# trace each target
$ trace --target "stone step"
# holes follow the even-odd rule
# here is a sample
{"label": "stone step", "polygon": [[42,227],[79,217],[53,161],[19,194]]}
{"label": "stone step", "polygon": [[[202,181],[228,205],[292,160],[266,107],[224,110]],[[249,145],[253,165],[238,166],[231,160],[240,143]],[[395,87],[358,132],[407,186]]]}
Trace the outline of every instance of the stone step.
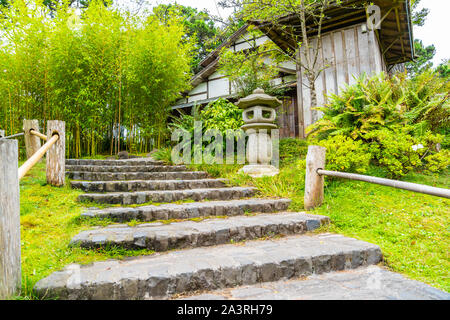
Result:
{"label": "stone step", "polygon": [[87,201],[106,204],[120,204],[124,205],[139,204],[143,204],[148,202],[167,203],[185,200],[192,200],[196,201],[209,200],[226,200],[253,197],[257,188],[251,188],[233,187],[231,188],[216,188],[184,190],[173,190],[151,191],[130,192],[120,193],[103,193],[101,194],[95,193],[79,195],[78,200],[85,203]]}
{"label": "stone step", "polygon": [[96,181],[103,181],[146,180],[187,180],[204,179],[208,178],[208,173],[204,172],[182,172],[184,171],[178,172],[79,172],[66,172],[68,178],[73,180]]}
{"label": "stone step", "polygon": [[308,231],[312,231],[329,222],[328,217],[298,213],[287,212],[276,214],[262,214],[250,217],[242,216],[233,217],[226,219],[211,219],[200,222],[189,221],[177,222],[169,224],[157,223],[145,224],[132,227],[125,225],[115,225],[82,232],[72,239],[71,245],[91,249],[110,247],[118,247],[126,249],[146,249],[160,252],[169,250],[218,245],[228,243],[232,241],[241,241],[273,236],[302,234]]}
{"label": "stone step", "polygon": [[180,294],[203,290],[213,290],[293,278],[335,271],[351,269],[379,263],[383,258],[379,246],[338,235],[300,235],[273,240],[259,241],[249,241],[242,244],[229,244],[212,247],[203,247],[127,259],[122,261],[114,260],[94,263],[86,266],[74,265],[67,266],[63,271],[55,272],[35,284],[35,294],[39,297],[80,300],[91,299],[109,299],[113,300],[140,299],[154,299],[167,298],[175,294]]}
{"label": "stone step", "polygon": [[227,179],[202,179],[200,180],[144,180],[122,181],[109,181],[111,182],[101,181],[90,182],[88,181],[72,181],[71,184],[72,188],[80,189],[86,192],[130,192],[141,191],[164,190],[202,189],[207,188],[219,188],[226,187]]}
{"label": "stone step", "polygon": [[131,172],[182,172],[189,170],[183,165],[178,166],[148,165],[124,166],[108,166],[86,165],[66,165],[66,171],[71,172],[122,172],[126,173]]}
{"label": "stone step", "polygon": [[125,222],[135,220],[150,222],[157,220],[188,219],[201,217],[222,216],[234,216],[243,215],[246,213],[271,213],[285,211],[289,208],[291,200],[285,199],[246,199],[244,200],[220,201],[212,201],[178,204],[171,203],[156,206],[154,205],[132,208],[122,207],[91,210],[82,214],[84,217],[109,219],[119,222]]}
{"label": "stone step", "polygon": [[395,273],[373,265],[352,270],[331,272],[319,275],[312,275],[306,278],[296,279],[244,286],[194,295],[176,297],[180,300],[450,300],[450,294],[432,287],[424,283],[408,279],[400,274]]}
{"label": "stone step", "polygon": [[101,160],[81,159],[66,159],[66,166],[84,166],[88,165],[93,166],[137,166],[160,165],[164,165],[163,161],[149,160],[138,160],[140,159],[132,160]]}

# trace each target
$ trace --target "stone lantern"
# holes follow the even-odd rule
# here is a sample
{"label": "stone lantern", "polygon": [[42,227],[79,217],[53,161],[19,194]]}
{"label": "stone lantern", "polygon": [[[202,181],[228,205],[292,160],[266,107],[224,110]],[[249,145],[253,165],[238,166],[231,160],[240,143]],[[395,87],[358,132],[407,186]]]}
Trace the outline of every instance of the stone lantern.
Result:
{"label": "stone lantern", "polygon": [[272,145],[271,130],[277,129],[277,125],[274,123],[276,119],[276,113],[275,109],[283,103],[275,97],[265,94],[264,90],[260,89],[256,89],[252,94],[239,100],[236,104],[239,108],[244,109],[243,114],[243,118],[245,125],[241,127],[249,137],[246,154],[248,164],[241,171],[253,177],[275,176],[279,173],[278,169],[271,165],[272,157]]}

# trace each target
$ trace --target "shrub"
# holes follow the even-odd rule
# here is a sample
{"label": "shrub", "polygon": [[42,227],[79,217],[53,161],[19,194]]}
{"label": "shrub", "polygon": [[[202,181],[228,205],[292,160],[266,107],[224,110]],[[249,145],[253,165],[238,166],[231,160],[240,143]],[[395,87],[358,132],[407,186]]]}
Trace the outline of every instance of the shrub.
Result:
{"label": "shrub", "polygon": [[[390,78],[383,73],[371,78],[360,78],[355,85],[349,86],[338,96],[332,95],[329,104],[322,108],[316,108],[324,112],[324,117],[307,129],[310,138],[323,140],[326,145],[333,136],[344,136],[361,143],[372,156],[372,160],[387,170],[388,176],[396,178],[404,176],[409,172],[424,165],[435,171],[446,164],[442,161],[442,155],[433,155],[437,142],[445,149],[449,144],[448,136],[450,124],[450,83],[447,78],[438,76],[437,71],[429,70],[410,79],[406,78],[404,74],[397,75]],[[352,167],[348,164],[343,164],[344,167]],[[422,146],[417,148],[412,146]]]}
{"label": "shrub", "polygon": [[171,165],[173,164],[171,155],[172,149],[170,148],[162,148],[153,153],[152,156],[155,160],[163,161],[165,163],[169,165]]}
{"label": "shrub", "polygon": [[390,78],[383,73],[371,78],[362,77],[356,84],[349,86],[339,95],[331,95],[330,103],[324,107],[316,108],[324,113],[323,118],[308,128],[307,131],[311,137],[317,137],[322,140],[330,135],[342,134],[357,139],[374,130],[400,125],[413,125],[416,137],[430,130],[435,133],[441,133],[450,126],[450,103],[449,99],[450,81],[437,75],[435,71],[429,70],[409,80],[402,74]]}
{"label": "shrub", "polygon": [[286,138],[280,139],[279,146],[279,152],[280,160],[284,162],[290,162],[294,160],[306,157],[308,149],[308,143],[306,140],[302,140],[293,138]]}
{"label": "shrub", "polygon": [[331,100],[329,104],[324,107],[316,108],[324,113],[323,118],[311,126],[306,129],[309,136],[324,139],[331,135],[337,135],[342,134],[355,139],[361,138],[362,135],[381,128],[393,124],[405,122],[402,115],[405,108],[404,101],[405,99],[402,88],[404,85],[405,79],[401,77],[394,77],[391,81],[383,72],[381,74],[368,79],[364,77],[359,80],[355,85],[349,86],[339,95],[331,95]]}
{"label": "shrub", "polygon": [[450,165],[450,150],[445,149],[437,153],[427,156],[424,160],[426,161],[425,170],[426,173],[436,173],[441,172],[448,168]]}
{"label": "shrub", "polygon": [[413,148],[413,146],[420,146],[419,140],[413,137],[400,128],[393,130],[385,128],[371,132],[365,137],[374,141],[370,143],[370,151],[379,164],[387,169],[390,177],[395,178],[402,177],[414,169],[422,164],[421,159],[421,155],[426,151],[421,147]]}
{"label": "shrub", "polygon": [[372,155],[368,152],[368,148],[360,141],[356,141],[342,135],[336,135],[338,136],[333,136],[319,142],[319,145],[327,148],[326,159],[327,162],[326,167],[327,170],[352,172],[365,173],[369,166]]}
{"label": "shrub", "polygon": [[225,134],[227,130],[239,130],[244,124],[242,116],[242,110],[232,103],[225,99],[221,98],[207,105],[201,112],[201,119],[203,123],[204,130],[216,129],[220,131]]}

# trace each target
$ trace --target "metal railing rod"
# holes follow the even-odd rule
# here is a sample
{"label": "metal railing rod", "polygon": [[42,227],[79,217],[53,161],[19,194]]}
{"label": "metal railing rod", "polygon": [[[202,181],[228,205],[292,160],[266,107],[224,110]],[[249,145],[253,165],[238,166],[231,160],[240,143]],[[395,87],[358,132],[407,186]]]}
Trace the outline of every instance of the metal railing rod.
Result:
{"label": "metal railing rod", "polygon": [[0,137],[0,139],[9,139],[17,137],[22,136],[25,134],[23,133],[17,133],[19,134],[15,134],[10,136],[4,137]]}
{"label": "metal railing rod", "polygon": [[57,142],[59,138],[59,134],[54,134],[51,139],[46,142],[41,148],[20,167],[18,172],[19,176],[19,180],[21,180],[34,165],[38,162],[53,145]]}
{"label": "metal railing rod", "polygon": [[322,175],[353,180],[361,181],[395,188],[400,189],[431,195],[445,198],[450,199],[450,189],[440,188],[419,184],[388,179],[375,177],[343,172],[330,171],[319,169],[316,174]]}
{"label": "metal railing rod", "polygon": [[34,130],[30,130],[30,134],[37,136],[42,139],[42,140],[47,141],[47,136],[42,134],[43,133],[38,132]]}

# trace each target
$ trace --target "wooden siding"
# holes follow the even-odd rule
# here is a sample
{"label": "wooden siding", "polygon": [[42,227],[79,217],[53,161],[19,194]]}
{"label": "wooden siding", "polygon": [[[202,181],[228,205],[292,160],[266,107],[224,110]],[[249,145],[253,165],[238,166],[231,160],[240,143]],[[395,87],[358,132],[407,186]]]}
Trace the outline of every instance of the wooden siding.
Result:
{"label": "wooden siding", "polygon": [[297,99],[295,91],[291,95],[283,99],[283,104],[277,110],[277,123],[279,127],[280,133],[280,138],[290,138],[288,137],[294,138],[299,136],[298,116]]}
{"label": "wooden siding", "polygon": [[[320,42],[319,60],[321,63],[320,68],[323,70],[315,83],[317,95],[317,106],[323,106],[328,100],[328,96],[332,94],[338,94],[342,91],[346,84],[352,84],[364,73],[370,75],[386,70],[386,65],[383,58],[374,32],[362,33],[361,24],[353,26],[324,34]],[[307,81],[302,68],[302,87],[303,97],[302,104],[305,123],[305,128],[320,119],[322,115],[319,110],[313,110],[316,106],[311,106],[311,99],[310,90],[307,86]]]}

